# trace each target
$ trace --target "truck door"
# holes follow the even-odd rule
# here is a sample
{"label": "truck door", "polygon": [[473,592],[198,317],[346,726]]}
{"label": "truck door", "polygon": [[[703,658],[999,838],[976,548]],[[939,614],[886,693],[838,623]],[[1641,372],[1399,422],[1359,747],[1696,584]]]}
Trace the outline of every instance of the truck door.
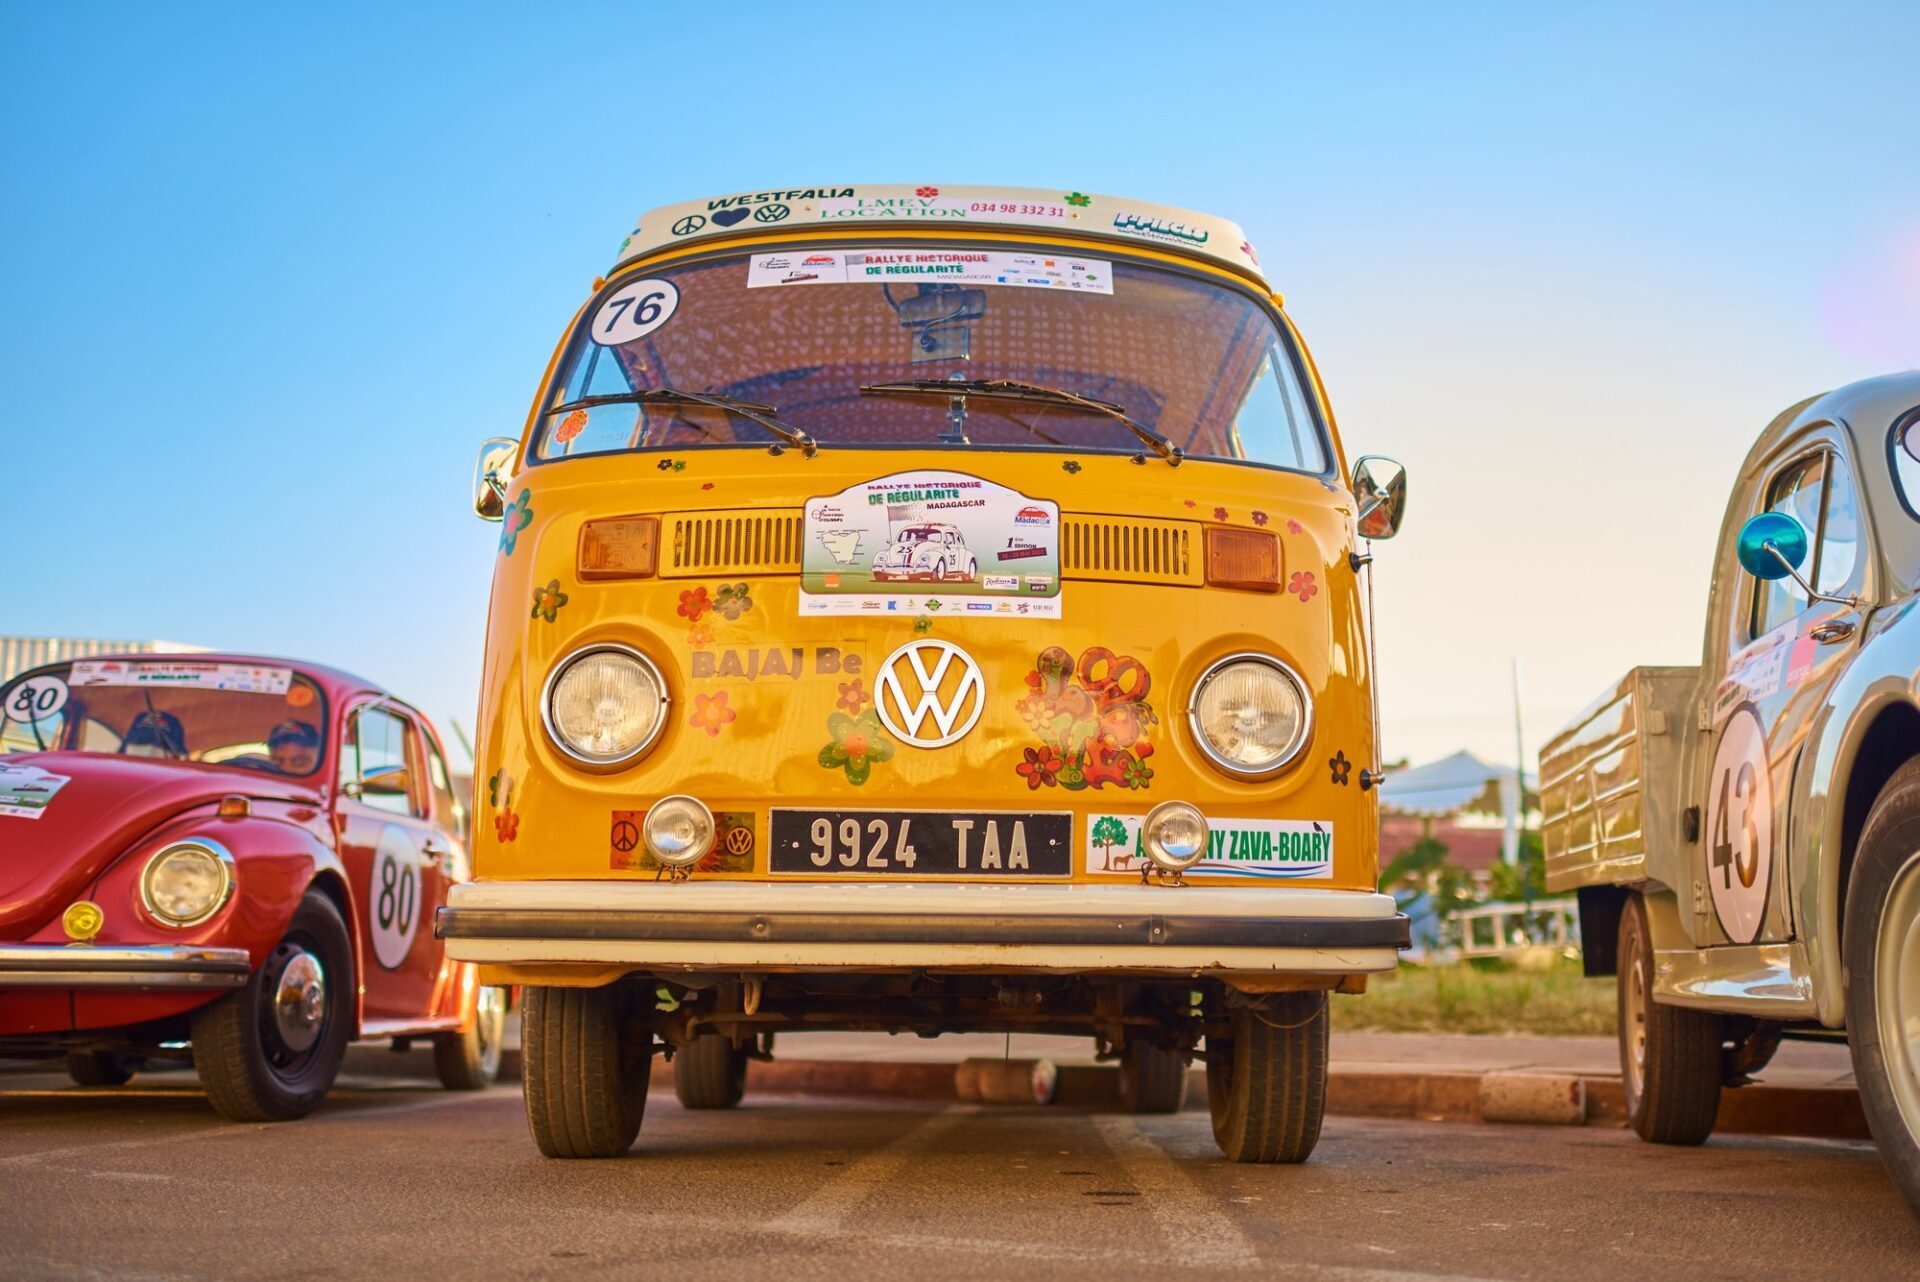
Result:
{"label": "truck door", "polygon": [[[1705,880],[1714,928],[1707,935],[1715,943],[1745,944],[1786,940],[1793,934],[1789,888],[1788,812],[1794,774],[1813,716],[1851,651],[1861,620],[1859,608],[1813,601],[1791,577],[1765,582],[1741,574],[1744,594],[1733,616],[1726,673],[1716,689],[1698,874]],[[1858,594],[1868,557],[1851,469],[1838,434],[1827,434],[1777,467],[1766,480],[1758,509],[1790,514],[1808,530],[1812,553],[1800,570],[1820,593]]]}

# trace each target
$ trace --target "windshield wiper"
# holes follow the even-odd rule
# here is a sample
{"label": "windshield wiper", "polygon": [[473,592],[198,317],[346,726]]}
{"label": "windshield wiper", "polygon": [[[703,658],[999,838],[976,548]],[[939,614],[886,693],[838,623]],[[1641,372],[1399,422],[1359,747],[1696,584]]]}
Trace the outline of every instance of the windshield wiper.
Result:
{"label": "windshield wiper", "polygon": [[1177,466],[1186,454],[1165,436],[1134,419],[1120,406],[1040,384],[1005,379],[959,380],[919,379],[861,385],[862,395],[917,395],[957,397],[974,396],[1082,408],[1106,415],[1128,427],[1136,436],[1170,464]]}
{"label": "windshield wiper", "polygon": [[554,407],[547,412],[551,414],[609,404],[698,404],[720,409],[760,425],[810,458],[818,452],[818,442],[806,431],[786,425],[778,419],[776,407],[721,394],[695,392],[672,388],[657,388],[631,392],[586,396]]}

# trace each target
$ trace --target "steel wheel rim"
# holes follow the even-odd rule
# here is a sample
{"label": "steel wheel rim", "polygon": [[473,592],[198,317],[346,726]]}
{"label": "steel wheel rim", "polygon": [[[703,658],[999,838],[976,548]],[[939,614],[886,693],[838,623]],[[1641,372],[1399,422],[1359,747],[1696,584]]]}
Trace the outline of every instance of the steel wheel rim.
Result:
{"label": "steel wheel rim", "polygon": [[1920,851],[1914,851],[1895,873],[1882,907],[1876,932],[1873,968],[1876,1025],[1888,1086],[1909,1135],[1920,1137]]}
{"label": "steel wheel rim", "polygon": [[1626,1076],[1626,1087],[1630,1098],[1637,1099],[1643,1094],[1645,1077],[1647,1005],[1647,970],[1639,936],[1636,931],[1631,940],[1633,947],[1622,1011],[1623,1066]]}
{"label": "steel wheel rim", "polygon": [[507,1012],[505,990],[497,987],[481,987],[478,993],[476,1008],[476,1035],[478,1039],[480,1067],[484,1075],[491,1078],[497,1075],[502,1061],[504,1046],[504,1026]]}

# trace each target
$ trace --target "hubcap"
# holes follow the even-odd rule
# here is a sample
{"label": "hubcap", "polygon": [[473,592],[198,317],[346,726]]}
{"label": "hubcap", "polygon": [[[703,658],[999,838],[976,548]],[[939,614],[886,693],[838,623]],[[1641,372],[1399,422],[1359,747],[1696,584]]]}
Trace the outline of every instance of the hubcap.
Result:
{"label": "hubcap", "polygon": [[1882,908],[1876,936],[1873,968],[1876,1021],[1889,1087],[1910,1135],[1920,1136],[1920,851],[1915,851],[1896,873]]}
{"label": "hubcap", "polygon": [[312,954],[297,948],[281,970],[275,992],[273,1012],[276,1031],[287,1049],[297,1054],[310,1048],[320,1036],[326,1009],[326,980],[320,960]]}
{"label": "hubcap", "polygon": [[483,987],[478,991],[476,1025],[482,1068],[489,1076],[497,1074],[503,1050],[507,997],[505,989],[497,987]]}
{"label": "hubcap", "polygon": [[1630,941],[1633,947],[1621,1014],[1623,1046],[1623,1058],[1629,1092],[1636,1098],[1644,1091],[1646,1051],[1646,1002],[1647,976],[1639,938],[1635,935]]}

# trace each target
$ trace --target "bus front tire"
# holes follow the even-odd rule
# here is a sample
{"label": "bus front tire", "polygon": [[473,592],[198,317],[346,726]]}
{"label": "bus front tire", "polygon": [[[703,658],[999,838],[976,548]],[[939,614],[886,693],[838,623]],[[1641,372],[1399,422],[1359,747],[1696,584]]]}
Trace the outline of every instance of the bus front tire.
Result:
{"label": "bus front tire", "polygon": [[1619,926],[1617,992],[1619,1049],[1628,1118],[1637,1135],[1649,1142],[1673,1145],[1702,1144],[1714,1130],[1722,1086],[1723,1016],[1655,1001],[1652,986],[1654,962],[1646,909],[1640,896],[1632,895],[1623,907]]}
{"label": "bus front tire", "polygon": [[1219,1043],[1209,1036],[1207,1050],[1208,1101],[1216,1143],[1229,1160],[1246,1163],[1297,1163],[1305,1161],[1317,1143],[1325,1110],[1328,1069],[1328,995],[1321,991],[1276,994],[1259,1009],[1241,1007],[1230,1011],[1230,1040]]}
{"label": "bus front tire", "polygon": [[623,988],[615,985],[594,988],[532,987],[525,990],[522,1038],[524,1097],[530,1129],[540,1153],[553,1159],[618,1158],[630,1149],[641,1127],[651,1069],[651,1034],[625,1037]]}

